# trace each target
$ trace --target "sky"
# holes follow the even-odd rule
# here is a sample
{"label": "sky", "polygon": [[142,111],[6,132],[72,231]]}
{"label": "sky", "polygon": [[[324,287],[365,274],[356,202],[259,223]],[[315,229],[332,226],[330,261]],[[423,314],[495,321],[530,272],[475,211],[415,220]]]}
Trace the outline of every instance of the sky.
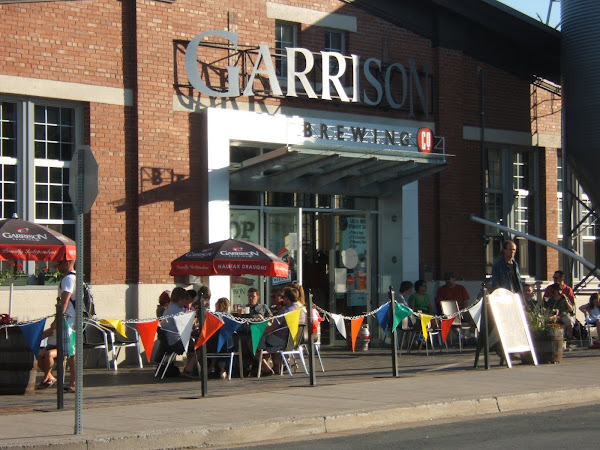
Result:
{"label": "sky", "polygon": [[[501,2],[519,11],[532,17],[537,20],[539,20],[538,15],[542,18],[542,23],[546,22],[550,1],[551,0],[498,0]],[[555,27],[560,20],[560,2],[554,1],[552,4],[552,10],[549,25]]]}

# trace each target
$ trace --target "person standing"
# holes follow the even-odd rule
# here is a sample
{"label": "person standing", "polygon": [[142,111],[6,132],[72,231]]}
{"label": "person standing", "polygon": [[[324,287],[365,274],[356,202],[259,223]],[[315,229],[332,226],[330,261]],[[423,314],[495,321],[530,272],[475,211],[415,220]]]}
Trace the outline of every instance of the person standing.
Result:
{"label": "person standing", "polygon": [[503,243],[503,255],[494,265],[492,269],[492,275],[490,285],[492,291],[498,288],[504,288],[514,293],[522,295],[523,291],[522,283],[518,264],[514,258],[517,249],[515,242],[511,240],[508,240]]}
{"label": "person standing", "polygon": [[[75,328],[75,322],[76,274],[74,267],[75,261],[66,259],[57,263],[56,268],[64,276],[60,283],[58,291],[58,300],[62,307],[62,312],[73,331]],[[48,346],[40,351],[38,362],[39,368],[44,372],[44,376],[41,382],[38,386],[38,389],[44,389],[49,387],[56,382],[51,372],[57,354],[56,327],[56,318],[48,329],[44,333],[44,337],[49,337],[48,342]],[[68,360],[70,376],[70,383],[64,388],[65,392],[74,393],[76,388],[76,356],[74,353]],[[63,347],[66,351],[69,347],[68,342],[63,342]],[[63,341],[68,338],[68,333],[63,333]]]}

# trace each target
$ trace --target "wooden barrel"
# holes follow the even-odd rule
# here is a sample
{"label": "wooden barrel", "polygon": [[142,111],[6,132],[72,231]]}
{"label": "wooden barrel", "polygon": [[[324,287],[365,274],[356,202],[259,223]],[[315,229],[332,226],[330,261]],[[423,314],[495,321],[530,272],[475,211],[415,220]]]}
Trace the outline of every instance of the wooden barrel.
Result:
{"label": "wooden barrel", "polygon": [[36,360],[30,347],[26,339],[21,332],[20,327],[11,327],[0,330],[0,395],[31,395],[35,393],[35,386],[37,367]]}
{"label": "wooden barrel", "polygon": [[563,328],[554,328],[535,332],[534,333],[533,340],[539,364],[540,363],[557,363],[561,362],[563,353]]}

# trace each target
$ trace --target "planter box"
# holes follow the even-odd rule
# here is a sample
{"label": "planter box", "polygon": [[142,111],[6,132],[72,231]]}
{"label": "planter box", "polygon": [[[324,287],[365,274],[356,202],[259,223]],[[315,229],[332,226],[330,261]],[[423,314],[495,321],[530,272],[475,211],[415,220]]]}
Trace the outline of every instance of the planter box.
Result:
{"label": "planter box", "polygon": [[[562,361],[563,351],[563,328],[552,328],[549,329],[532,332],[532,339],[537,358],[539,363],[559,363]],[[533,363],[529,353],[522,353],[522,363]]]}
{"label": "planter box", "polygon": [[[25,276],[23,277],[19,277],[14,279],[13,286],[23,286],[28,285],[28,278],[30,277]],[[10,278],[2,282],[2,286],[10,286]]]}

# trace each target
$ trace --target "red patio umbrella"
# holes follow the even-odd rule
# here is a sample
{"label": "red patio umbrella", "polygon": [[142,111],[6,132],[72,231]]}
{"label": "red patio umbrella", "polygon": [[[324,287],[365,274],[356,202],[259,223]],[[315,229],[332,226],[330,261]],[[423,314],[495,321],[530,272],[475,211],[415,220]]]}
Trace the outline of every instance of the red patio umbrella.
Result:
{"label": "red patio umbrella", "polygon": [[286,277],[288,273],[288,264],[267,249],[257,244],[232,238],[226,240],[207,244],[189,252],[171,262],[170,276],[187,275],[203,276],[218,275],[242,275],[247,274],[278,277]]}
{"label": "red patio umbrella", "polygon": [[[19,219],[14,214],[12,219],[0,220],[0,260],[9,261],[60,261],[64,259],[76,260],[76,243],[71,239],[42,225]],[[12,312],[13,274],[14,266],[11,266],[11,282],[9,306],[9,316]]]}

